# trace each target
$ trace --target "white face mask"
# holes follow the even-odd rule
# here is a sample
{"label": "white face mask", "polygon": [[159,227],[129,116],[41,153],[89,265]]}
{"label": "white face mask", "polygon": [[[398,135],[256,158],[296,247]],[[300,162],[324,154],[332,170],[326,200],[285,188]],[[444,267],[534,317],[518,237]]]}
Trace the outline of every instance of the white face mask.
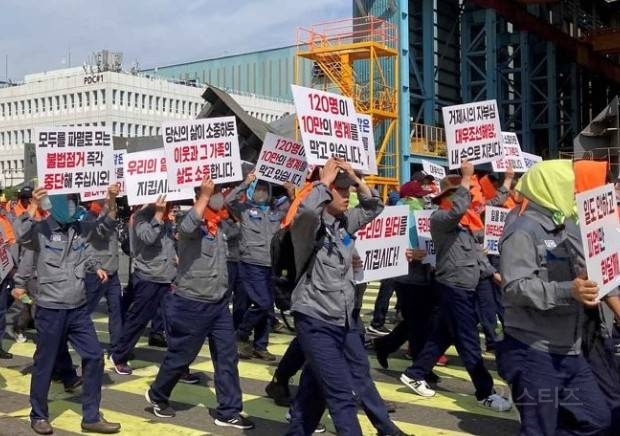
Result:
{"label": "white face mask", "polygon": [[68,199],[68,206],[67,208],[69,216],[74,216],[76,212],[77,206],[75,201],[70,199],[69,201]]}
{"label": "white face mask", "polygon": [[222,193],[214,193],[209,199],[208,205],[211,210],[217,211],[221,210],[224,206],[224,197]]}

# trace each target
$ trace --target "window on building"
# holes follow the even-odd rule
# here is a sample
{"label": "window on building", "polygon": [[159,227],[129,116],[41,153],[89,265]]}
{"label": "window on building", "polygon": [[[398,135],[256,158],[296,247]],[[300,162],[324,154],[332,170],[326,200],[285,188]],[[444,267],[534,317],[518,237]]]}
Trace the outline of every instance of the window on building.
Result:
{"label": "window on building", "polygon": [[70,102],[71,108],[75,108],[75,94],[70,94]]}
{"label": "window on building", "polygon": [[179,100],[176,100],[175,103],[175,113],[177,113],[178,115],[179,111]]}
{"label": "window on building", "polygon": [[29,143],[33,142],[32,141],[32,131],[33,130],[29,129],[27,130],[28,142]]}
{"label": "window on building", "polygon": [[159,111],[160,109],[160,97],[156,97],[155,108],[156,111]]}
{"label": "window on building", "polygon": [[3,118],[4,116],[5,118],[5,105],[6,104],[2,103],[0,105],[0,112]]}
{"label": "window on building", "polygon": [[156,131],[156,135],[160,135],[160,127],[157,127]]}
{"label": "window on building", "polygon": [[66,110],[68,106],[67,102],[68,98],[67,100],[67,96],[66,94],[62,96],[63,98],[63,106],[64,110]]}
{"label": "window on building", "polygon": [[97,122],[93,122],[92,125],[96,127],[98,124]]}
{"label": "window on building", "polygon": [[162,97],[162,112],[165,112],[166,110],[166,100],[168,100],[164,97],[163,99]]}
{"label": "window on building", "polygon": [[124,133],[125,123],[121,122],[120,125],[120,136],[123,137]]}
{"label": "window on building", "polygon": [[102,105],[105,105],[106,103],[106,91],[107,90],[103,89],[101,91],[101,99]]}
{"label": "window on building", "polygon": [[48,102],[49,112],[53,112],[54,110],[53,103],[53,99],[52,97],[48,97]]}
{"label": "window on building", "polygon": [[32,100],[29,99],[27,102],[28,108],[28,114],[31,114],[32,112]]}
{"label": "window on building", "polygon": [[138,108],[139,104],[138,101],[139,103],[139,97],[138,93],[135,93],[134,96],[134,107],[137,108]]}
{"label": "window on building", "polygon": [[119,106],[123,106],[124,104],[124,96],[125,92],[121,90],[120,92],[119,90]]}
{"label": "window on building", "polygon": [[87,91],[84,93],[85,99],[85,105],[86,107],[90,107],[90,93],[91,92]]}
{"label": "window on building", "polygon": [[12,114],[12,106],[10,102],[8,104],[7,102],[8,112],[8,113],[9,118]]}
{"label": "window on building", "polygon": [[113,89],[112,92],[112,104],[115,105],[116,103],[117,94],[117,90],[115,89]]}
{"label": "window on building", "polygon": [[82,106],[82,94],[81,92],[77,94],[78,96],[78,107],[81,108]]}
{"label": "window on building", "polygon": [[56,107],[56,111],[60,111],[60,96],[55,96]]}
{"label": "window on building", "polygon": [[24,165],[24,161],[23,159],[19,161],[20,163],[20,167],[23,171]]}
{"label": "window on building", "polygon": [[117,133],[117,122],[113,122],[113,135],[116,135]]}
{"label": "window on building", "polygon": [[101,121],[101,126],[105,127],[106,126],[106,122],[105,121]]}
{"label": "window on building", "polygon": [[86,123],[84,124],[86,127],[90,126],[90,123]]}
{"label": "window on building", "polygon": [[146,95],[142,95],[142,100],[141,105],[142,109],[145,109]]}
{"label": "window on building", "polygon": [[182,114],[185,114],[186,104],[186,103],[184,100],[182,103]]}
{"label": "window on building", "polygon": [[153,109],[153,97],[151,94],[148,98],[148,109],[151,110]]}
{"label": "window on building", "polygon": [[25,103],[22,99],[22,101],[20,101],[21,111],[22,116],[24,113],[25,115]]}
{"label": "window on building", "polygon": [[41,111],[43,114],[46,110],[46,100],[45,98],[41,98]]}
{"label": "window on building", "polygon": [[149,136],[153,136],[153,127],[151,126],[149,126]]}
{"label": "window on building", "polygon": [[0,132],[0,144],[4,146],[5,144],[5,134],[4,132]]}
{"label": "window on building", "polygon": [[14,103],[14,111],[13,111],[15,116],[17,116],[19,114],[18,107],[18,103],[16,100]]}
{"label": "window on building", "polygon": [[98,91],[96,90],[94,91],[92,91],[93,97],[93,102],[94,106],[98,107]]}
{"label": "window on building", "polygon": [[39,101],[36,97],[34,100],[34,112],[37,113],[39,112]]}

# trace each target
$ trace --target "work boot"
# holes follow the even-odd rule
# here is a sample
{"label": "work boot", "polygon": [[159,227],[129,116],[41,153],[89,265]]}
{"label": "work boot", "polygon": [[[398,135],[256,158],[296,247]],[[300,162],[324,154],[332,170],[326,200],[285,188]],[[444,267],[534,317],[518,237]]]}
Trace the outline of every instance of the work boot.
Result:
{"label": "work boot", "polygon": [[252,345],[248,342],[243,341],[239,341],[238,344],[238,355],[240,359],[251,359],[254,355],[254,350]]}
{"label": "work boot", "polygon": [[83,431],[88,432],[104,434],[111,434],[120,432],[121,427],[120,423],[113,423],[109,422],[102,418],[100,418],[100,421],[95,423],[85,423],[83,422],[81,426]]}
{"label": "work boot", "polygon": [[276,361],[276,356],[266,350],[253,349],[253,356],[261,360],[263,360],[267,362],[272,362]]}
{"label": "work boot", "polygon": [[42,419],[36,419],[31,421],[31,427],[35,433],[42,435],[49,435],[53,434],[53,428],[50,424],[48,420]]}

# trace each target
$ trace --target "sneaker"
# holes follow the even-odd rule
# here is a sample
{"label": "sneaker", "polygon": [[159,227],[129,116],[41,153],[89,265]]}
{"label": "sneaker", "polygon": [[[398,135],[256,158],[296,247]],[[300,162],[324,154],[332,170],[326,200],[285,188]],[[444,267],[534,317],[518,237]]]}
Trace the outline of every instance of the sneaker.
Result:
{"label": "sneaker", "polygon": [[431,389],[429,384],[424,380],[415,380],[410,378],[405,374],[401,374],[400,381],[414,391],[418,395],[425,397],[432,397],[437,393]]}
{"label": "sneaker", "polygon": [[443,356],[440,356],[436,363],[437,366],[447,366],[447,365],[449,361],[448,357],[445,355],[441,355]]}
{"label": "sneaker", "polygon": [[392,331],[384,326],[376,327],[375,327],[371,325],[367,327],[367,331],[372,334],[380,336],[384,336],[390,333]]}
{"label": "sneaker", "polygon": [[130,366],[126,363],[115,363],[111,355],[109,359],[112,364],[116,373],[120,375],[130,375],[132,374],[132,370]]}
{"label": "sneaker", "polygon": [[478,402],[479,405],[493,410],[497,412],[506,412],[511,410],[512,406],[510,402],[507,399],[496,393],[494,393],[488,397]]}
{"label": "sneaker", "polygon": [[28,339],[27,338],[23,333],[16,333],[14,337],[15,341],[18,343],[26,343]]}
{"label": "sneaker", "polygon": [[197,374],[188,372],[184,374],[183,374],[179,380],[179,382],[187,384],[198,384],[201,380],[200,376]]}
{"label": "sneaker", "polygon": [[147,402],[151,405],[153,409],[153,413],[158,417],[163,418],[174,418],[176,415],[175,411],[166,403],[158,403],[151,400],[149,393],[149,389],[147,389],[145,393],[145,398]]}
{"label": "sneaker", "polygon": [[[317,434],[326,433],[327,430],[325,425],[321,423],[319,423],[315,429],[313,433],[313,434]],[[286,418],[287,422],[289,423],[291,422],[291,418],[290,411],[291,410],[287,411]]]}
{"label": "sneaker", "polygon": [[266,386],[265,390],[267,394],[270,398],[274,400],[275,404],[281,407],[289,407],[291,403],[291,398],[289,389],[288,384],[274,382],[273,380]]}
{"label": "sneaker", "polygon": [[150,333],[148,341],[148,345],[150,346],[162,348],[167,348],[167,342],[165,336],[161,333],[156,332],[154,333]]}
{"label": "sneaker", "polygon": [[240,359],[251,359],[254,355],[254,350],[251,344],[247,342],[243,341],[239,341],[238,344],[238,355]]}
{"label": "sneaker", "polygon": [[266,350],[263,350],[253,349],[253,357],[255,357],[261,360],[267,361],[268,362],[272,362],[276,361],[276,356]]}
{"label": "sneaker", "polygon": [[231,427],[246,430],[252,429],[256,426],[251,420],[241,415],[240,415],[227,419],[218,419],[220,418],[214,420],[215,425],[222,427]]}

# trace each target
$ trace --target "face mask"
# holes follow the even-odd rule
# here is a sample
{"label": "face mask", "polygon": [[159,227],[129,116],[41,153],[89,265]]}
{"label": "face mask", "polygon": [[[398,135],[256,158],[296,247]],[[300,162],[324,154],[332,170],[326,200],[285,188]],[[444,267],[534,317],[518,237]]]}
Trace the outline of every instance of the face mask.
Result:
{"label": "face mask", "polygon": [[222,193],[215,193],[209,198],[208,207],[214,211],[218,211],[222,209],[224,206],[224,197]]}
{"label": "face mask", "polygon": [[257,204],[264,204],[267,202],[268,198],[268,194],[266,191],[260,190],[256,190],[253,194],[252,200]]}

